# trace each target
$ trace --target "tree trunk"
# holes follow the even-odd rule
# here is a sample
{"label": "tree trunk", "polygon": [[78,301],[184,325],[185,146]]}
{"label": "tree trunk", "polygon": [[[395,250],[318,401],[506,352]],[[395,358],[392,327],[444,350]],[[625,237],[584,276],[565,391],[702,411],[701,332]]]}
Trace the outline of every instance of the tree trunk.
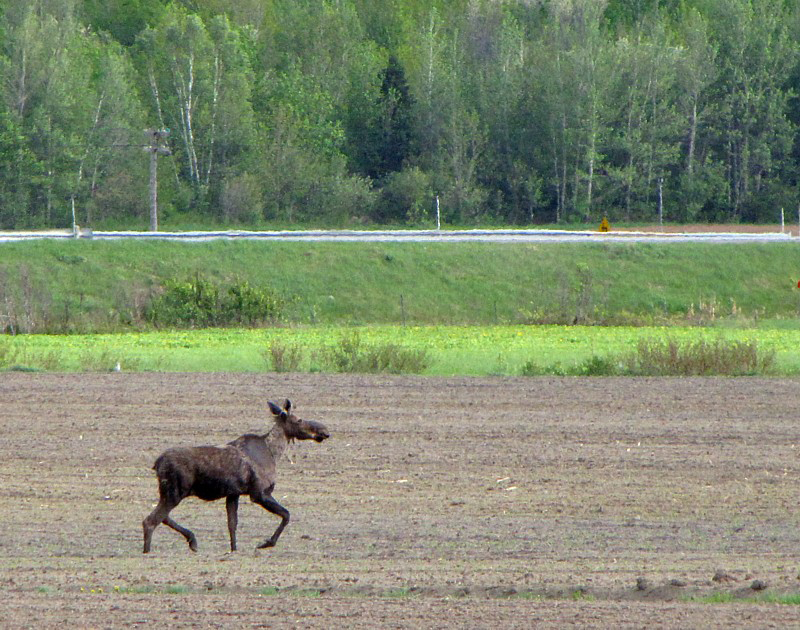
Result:
{"label": "tree trunk", "polygon": [[209,133],[209,145],[205,181],[205,185],[209,186],[212,169],[216,127],[216,123],[219,95],[219,89],[221,78],[221,66],[218,52],[214,59],[214,66],[215,70],[214,74],[212,98],[212,109]]}
{"label": "tree trunk", "polygon": [[693,173],[693,167],[695,148],[697,125],[697,93],[693,94],[692,110],[690,119],[689,138],[687,152],[687,165],[686,163],[687,174],[691,176]]}

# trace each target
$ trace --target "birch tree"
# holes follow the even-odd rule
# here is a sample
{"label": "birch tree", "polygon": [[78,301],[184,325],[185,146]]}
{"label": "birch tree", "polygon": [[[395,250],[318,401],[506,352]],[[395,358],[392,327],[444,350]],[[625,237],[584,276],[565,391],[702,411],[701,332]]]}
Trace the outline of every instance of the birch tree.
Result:
{"label": "birch tree", "polygon": [[605,131],[605,93],[608,88],[608,65],[599,28],[605,3],[592,0],[560,0],[551,4],[547,31],[551,60],[547,69],[545,86],[550,112],[551,155],[557,202],[556,221],[563,221],[573,212],[578,212],[585,219],[592,216],[598,164],[602,157],[598,149]]}
{"label": "birch tree", "polygon": [[226,177],[233,177],[245,171],[248,165],[248,154],[255,141],[255,124],[251,92],[253,74],[239,33],[225,16],[212,17],[207,24],[197,15],[171,6],[161,24],[143,32],[138,39],[140,66],[150,88],[153,122],[172,131],[174,153],[179,181],[188,183],[194,194],[194,203],[206,205],[220,194]]}
{"label": "birch tree", "polygon": [[778,0],[768,0],[757,5],[746,0],[714,4],[710,22],[719,48],[720,75],[716,85],[716,95],[721,106],[718,127],[721,142],[719,149],[726,168],[726,175],[729,185],[728,220],[738,221],[754,200],[754,194],[763,194],[779,173],[790,148],[794,130],[785,115],[789,93],[784,84],[784,79],[797,61],[798,46],[788,31],[787,6]]}

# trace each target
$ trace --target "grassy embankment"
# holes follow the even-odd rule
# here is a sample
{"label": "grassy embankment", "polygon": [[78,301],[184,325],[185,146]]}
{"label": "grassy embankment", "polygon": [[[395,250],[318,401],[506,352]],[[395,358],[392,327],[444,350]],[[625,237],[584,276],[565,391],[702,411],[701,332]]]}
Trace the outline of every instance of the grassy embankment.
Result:
{"label": "grassy embankment", "polygon": [[[562,245],[285,243],[221,242],[198,244],[155,242],[36,242],[0,245],[0,319],[37,332],[136,332],[129,335],[52,337],[30,335],[12,340],[19,358],[49,355],[50,369],[105,369],[109,361],[126,363],[133,369],[197,370],[270,370],[272,344],[298,349],[300,370],[326,369],[323,349],[337,346],[357,325],[360,338],[371,343],[390,343],[424,350],[429,358],[424,373],[453,374],[519,373],[534,364],[544,373],[580,373],[580,365],[594,357],[615,356],[634,349],[639,341],[657,338],[753,341],[776,353],[775,368],[778,373],[800,373],[800,335],[798,331],[800,252],[796,243],[752,244],[566,244]],[[197,273],[222,285],[237,279],[272,288],[288,300],[281,327],[254,331],[149,332],[144,314],[150,301],[168,279],[187,279]],[[559,324],[553,328],[541,328],[538,324]]]}

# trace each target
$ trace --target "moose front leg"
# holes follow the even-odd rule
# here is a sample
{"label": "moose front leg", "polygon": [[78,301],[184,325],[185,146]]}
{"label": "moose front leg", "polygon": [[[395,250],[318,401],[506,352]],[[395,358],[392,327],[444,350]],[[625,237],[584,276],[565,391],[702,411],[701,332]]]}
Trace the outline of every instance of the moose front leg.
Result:
{"label": "moose front leg", "polygon": [[289,511],[278,503],[271,495],[266,495],[257,499],[253,498],[254,502],[263,507],[270,512],[282,518],[282,520],[272,536],[256,547],[260,549],[265,548],[274,547],[282,532],[288,523],[290,518]]}
{"label": "moose front leg", "polygon": [[238,523],[238,509],[239,495],[233,495],[227,497],[226,501],[227,519],[230,538],[231,551],[236,551],[237,547],[236,542],[236,531]]}

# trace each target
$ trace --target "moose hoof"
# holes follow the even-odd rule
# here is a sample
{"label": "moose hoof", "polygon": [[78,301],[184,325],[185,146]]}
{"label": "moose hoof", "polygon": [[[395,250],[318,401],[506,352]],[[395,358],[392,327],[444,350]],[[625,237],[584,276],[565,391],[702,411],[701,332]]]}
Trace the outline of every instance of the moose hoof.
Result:
{"label": "moose hoof", "polygon": [[275,542],[271,540],[266,540],[265,542],[260,545],[257,546],[257,549],[261,549],[273,547],[275,546]]}

